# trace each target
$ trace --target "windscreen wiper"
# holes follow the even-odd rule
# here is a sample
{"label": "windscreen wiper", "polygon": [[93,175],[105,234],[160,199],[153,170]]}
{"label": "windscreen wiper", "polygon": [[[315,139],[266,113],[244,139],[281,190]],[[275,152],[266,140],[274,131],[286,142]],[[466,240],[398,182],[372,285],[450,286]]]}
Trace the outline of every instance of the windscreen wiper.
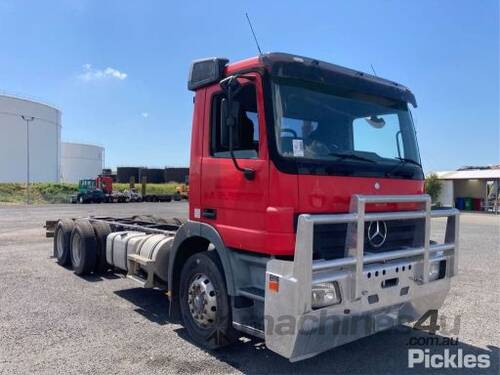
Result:
{"label": "windscreen wiper", "polygon": [[356,160],[365,161],[373,163],[376,163],[376,161],[369,158],[364,157],[351,153],[342,153],[332,152],[327,155],[331,156],[335,156],[339,158],[339,160],[349,159]]}
{"label": "windscreen wiper", "polygon": [[396,157],[394,158],[400,160],[402,164],[408,163],[416,165],[420,167],[422,167],[422,165],[418,162],[412,159],[401,157]]}
{"label": "windscreen wiper", "polygon": [[[408,163],[416,165],[422,168],[421,164],[416,161],[412,159],[401,157],[396,157],[394,158],[400,161],[400,162],[393,167],[384,174],[388,177],[392,176],[395,171],[401,167]],[[413,176],[413,172],[410,172],[411,176]]]}

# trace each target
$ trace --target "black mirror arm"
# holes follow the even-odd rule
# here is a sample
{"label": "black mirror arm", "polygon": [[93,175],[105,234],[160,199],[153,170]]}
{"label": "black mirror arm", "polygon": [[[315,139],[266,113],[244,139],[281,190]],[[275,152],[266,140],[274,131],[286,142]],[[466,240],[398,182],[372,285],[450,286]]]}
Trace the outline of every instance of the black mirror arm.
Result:
{"label": "black mirror arm", "polygon": [[239,171],[243,173],[245,178],[248,180],[253,180],[255,177],[255,170],[254,170],[250,168],[244,168],[240,167],[234,154],[232,138],[233,134],[233,129],[234,128],[230,127],[229,132],[229,138],[230,136],[229,145],[229,152],[235,168]]}
{"label": "black mirror arm", "polygon": [[[235,168],[239,171],[242,172],[247,180],[253,180],[255,177],[255,171],[250,168],[242,168],[240,167],[234,154],[233,145],[233,130],[235,125],[233,121],[229,127],[229,150],[231,158]],[[232,109],[232,95],[231,82],[229,82],[227,95],[228,97],[228,107]]]}

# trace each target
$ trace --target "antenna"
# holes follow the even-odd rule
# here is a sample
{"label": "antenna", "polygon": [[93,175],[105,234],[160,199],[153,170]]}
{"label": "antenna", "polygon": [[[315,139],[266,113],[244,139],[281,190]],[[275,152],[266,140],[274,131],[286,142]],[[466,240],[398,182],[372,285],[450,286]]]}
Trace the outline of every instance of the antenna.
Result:
{"label": "antenna", "polygon": [[373,64],[370,64],[372,70],[375,76],[377,76],[375,69],[374,70]]}
{"label": "antenna", "polygon": [[262,55],[262,52],[260,47],[256,36],[250,19],[247,12],[246,14],[245,12],[246,17],[252,33],[254,39],[258,50],[259,51],[259,55]]}

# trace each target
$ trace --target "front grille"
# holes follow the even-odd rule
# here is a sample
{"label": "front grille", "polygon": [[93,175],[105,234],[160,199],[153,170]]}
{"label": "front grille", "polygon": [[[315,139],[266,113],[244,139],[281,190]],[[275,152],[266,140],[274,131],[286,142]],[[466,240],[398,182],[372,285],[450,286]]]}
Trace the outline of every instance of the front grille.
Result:
{"label": "front grille", "polygon": [[[364,249],[365,253],[376,253],[389,251],[411,247],[423,246],[425,221],[421,219],[406,220],[390,221],[385,222],[387,229],[387,236],[383,245],[377,248],[371,245],[368,239],[368,233],[369,221],[365,225]],[[337,259],[345,257],[345,244],[347,228],[348,224],[334,224],[314,225],[314,231],[313,254],[313,259]]]}

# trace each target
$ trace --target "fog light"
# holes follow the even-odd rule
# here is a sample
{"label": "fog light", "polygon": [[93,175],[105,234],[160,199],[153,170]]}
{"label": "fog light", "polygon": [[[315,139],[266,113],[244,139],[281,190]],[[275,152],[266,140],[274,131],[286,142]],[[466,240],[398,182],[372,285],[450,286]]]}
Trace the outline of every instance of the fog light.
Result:
{"label": "fog light", "polygon": [[441,262],[439,261],[434,262],[430,263],[429,268],[429,281],[434,281],[440,278],[441,271]]}
{"label": "fog light", "polygon": [[313,309],[316,309],[331,305],[337,304],[341,302],[340,292],[337,282],[327,282],[316,284],[312,286],[311,303]]}

